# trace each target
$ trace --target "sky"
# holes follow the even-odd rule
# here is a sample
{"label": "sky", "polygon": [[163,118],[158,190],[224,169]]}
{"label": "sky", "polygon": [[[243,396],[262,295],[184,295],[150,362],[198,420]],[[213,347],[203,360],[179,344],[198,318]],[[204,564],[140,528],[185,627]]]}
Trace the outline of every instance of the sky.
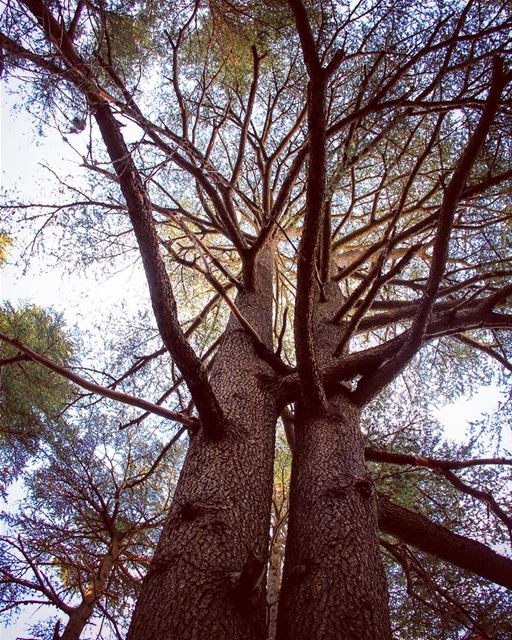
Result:
{"label": "sky", "polygon": [[[91,329],[91,319],[122,303],[136,306],[148,296],[140,264],[131,265],[118,273],[98,280],[77,271],[71,272],[65,267],[54,264],[49,267],[44,256],[34,255],[27,266],[24,259],[30,238],[22,229],[15,239],[15,246],[7,265],[0,271],[0,302],[9,300],[14,303],[29,301],[42,306],[50,306],[58,311],[62,311],[67,322],[85,329]],[[0,184],[3,190],[16,190],[27,200],[47,202],[52,188],[51,176],[41,165],[47,163],[65,173],[77,170],[72,167],[77,158],[63,145],[58,132],[49,133],[45,138],[38,138],[30,117],[16,111],[16,99],[5,91],[5,87],[0,86],[1,111],[0,116]],[[447,406],[432,410],[432,415],[443,424],[448,437],[459,442],[463,441],[467,433],[469,423],[494,412],[505,398],[503,392],[492,386],[482,389],[471,398],[462,397]],[[33,624],[41,614],[33,611],[25,613],[17,624],[0,631],[0,640],[15,640],[20,635],[28,638],[26,624]],[[11,490],[11,506],[15,502],[20,486]],[[84,145],[85,133],[76,136],[77,146]],[[508,433],[508,446],[512,449],[512,437]]]}

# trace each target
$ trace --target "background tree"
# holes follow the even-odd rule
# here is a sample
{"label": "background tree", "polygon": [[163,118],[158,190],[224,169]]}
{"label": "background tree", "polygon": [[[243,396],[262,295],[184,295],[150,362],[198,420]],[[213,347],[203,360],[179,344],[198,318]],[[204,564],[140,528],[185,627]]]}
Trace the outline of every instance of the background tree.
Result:
{"label": "background tree", "polygon": [[[0,346],[0,463],[2,470],[2,489],[20,474],[29,457],[36,452],[40,437],[56,419],[71,394],[71,386],[59,376],[34,364],[28,357],[11,345],[2,342]],[[63,325],[62,318],[54,312],[28,304],[17,308],[6,302],[0,308],[0,331],[24,342],[58,362],[68,364],[72,361],[75,349],[74,341]]]}
{"label": "background tree", "polygon": [[[95,236],[95,244],[125,252],[133,238],[142,261],[162,348],[126,367],[130,378],[160,355],[169,354],[182,375],[156,403],[88,381],[15,343],[24,354],[94,392],[182,422],[193,434],[165,527],[141,590],[128,638],[260,638],[265,636],[265,581],[272,494],[272,465],[276,419],[289,404],[294,406],[289,526],[278,611],[277,638],[391,638],[378,528],[421,550],[509,588],[511,561],[471,538],[476,529],[418,499],[420,482],[378,496],[378,525],[374,479],[365,466],[365,452],[375,462],[435,469],[454,488],[486,501],[497,520],[497,532],[507,528],[510,516],[485,487],[467,487],[457,469],[508,465],[501,447],[491,463],[433,456],[440,447],[418,462],[399,440],[393,449],[367,452],[361,427],[361,413],[386,386],[402,402],[404,386],[389,386],[408,365],[421,367],[431,353],[432,372],[419,377],[425,399],[434,388],[429,379],[451,373],[473,352],[483,363],[490,357],[509,373],[510,177],[510,11],[507,3],[470,1],[465,4],[373,2],[329,5],[314,2],[260,3],[185,2],[146,21],[144,35],[129,52],[118,49],[109,6],[77,2],[54,7],[42,0],[22,0],[5,11],[1,41],[6,72],[27,74],[32,80],[31,108],[55,114],[59,123],[90,120],[89,142],[82,161],[97,178],[88,193],[79,187],[80,200],[49,207],[48,218],[62,225],[69,217],[79,237]],[[211,292],[195,324],[183,329],[178,302],[181,277]],[[197,349],[191,334],[221,301],[231,314],[224,333],[214,329],[205,352]],[[410,592],[418,595],[412,557],[383,537],[384,548],[404,569]],[[129,4],[117,7],[118,20],[141,25],[142,8]],[[486,623],[483,611],[468,623],[472,633]],[[170,398],[173,409],[157,405]]]}
{"label": "background tree", "polygon": [[94,618],[97,637],[124,637],[129,614],[139,583],[149,564],[153,547],[169,506],[174,485],[176,459],[179,449],[169,454],[170,445],[162,448],[158,440],[147,433],[133,434],[112,430],[112,426],[121,416],[102,414],[88,409],[89,415],[79,429],[70,426],[55,427],[42,446],[44,462],[25,475],[27,495],[18,514],[5,516],[9,534],[1,536],[2,560],[0,571],[1,598],[4,612],[19,611],[23,605],[38,604],[57,608],[67,620],[55,633],[65,639],[78,639]]}

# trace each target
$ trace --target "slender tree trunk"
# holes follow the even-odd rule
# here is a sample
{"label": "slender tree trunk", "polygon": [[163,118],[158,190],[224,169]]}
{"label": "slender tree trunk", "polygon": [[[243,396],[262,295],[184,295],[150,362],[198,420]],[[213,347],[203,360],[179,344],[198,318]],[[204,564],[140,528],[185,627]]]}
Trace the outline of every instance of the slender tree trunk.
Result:
{"label": "slender tree trunk", "polygon": [[120,552],[119,540],[115,537],[111,543],[109,551],[103,557],[97,573],[92,582],[88,591],[84,596],[81,604],[74,609],[69,615],[69,619],[59,640],[79,640],[80,636],[93,612],[96,604],[103,594],[108,580]]}
{"label": "slender tree trunk", "polygon": [[[374,486],[364,460],[364,443],[360,428],[360,410],[348,398],[347,393],[340,389],[329,401],[329,410],[324,414],[306,413],[300,402],[296,409],[288,533],[282,586],[278,609],[277,640],[386,640],[391,638],[387,589],[379,548]],[[318,353],[324,364],[328,362],[335,347],[340,329],[329,322],[340,294],[333,285],[327,290],[328,302],[318,303],[315,329]]]}
{"label": "slender tree trunk", "polygon": [[93,612],[94,608],[94,603],[85,603],[85,602],[80,605],[70,614],[69,619],[63,632],[59,640],[79,640],[80,636]]}
{"label": "slender tree trunk", "polygon": [[[268,380],[273,371],[256,355],[251,338],[231,318],[211,372],[211,383],[227,419],[227,436],[219,441],[206,440],[202,431],[192,437],[169,517],[163,531],[151,566],[142,586],[128,636],[129,640],[238,640],[265,639],[265,597],[264,570],[267,557],[273,477],[273,453],[277,410],[274,386]],[[237,306],[268,346],[272,344],[272,255],[266,250],[260,259],[256,280],[256,290],[239,292]]]}
{"label": "slender tree trunk", "polygon": [[283,545],[280,539],[282,524],[279,529],[275,534],[275,538],[274,542],[271,546],[268,564],[267,589],[267,640],[274,640],[276,634],[277,616],[277,607],[281,582],[282,561],[284,554],[284,550]]}

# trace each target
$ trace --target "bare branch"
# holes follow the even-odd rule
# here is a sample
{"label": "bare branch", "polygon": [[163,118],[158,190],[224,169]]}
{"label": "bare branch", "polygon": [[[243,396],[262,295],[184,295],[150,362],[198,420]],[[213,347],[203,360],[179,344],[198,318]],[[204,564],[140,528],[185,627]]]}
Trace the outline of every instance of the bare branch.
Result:
{"label": "bare branch", "polygon": [[33,350],[19,341],[0,332],[0,339],[22,351],[28,358],[51,370],[90,392],[95,393],[107,398],[140,408],[160,416],[180,423],[193,430],[197,429],[198,425],[198,420],[185,415],[157,405],[153,403],[110,388],[101,386],[88,380],[47,358],[43,355]]}

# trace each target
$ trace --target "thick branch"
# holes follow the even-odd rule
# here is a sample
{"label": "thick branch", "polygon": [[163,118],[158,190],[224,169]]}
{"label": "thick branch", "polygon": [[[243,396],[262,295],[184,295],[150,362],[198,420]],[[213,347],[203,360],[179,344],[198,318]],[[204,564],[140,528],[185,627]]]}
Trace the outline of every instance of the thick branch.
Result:
{"label": "thick branch", "polygon": [[[426,340],[429,340],[479,328],[512,329],[512,314],[497,313],[483,307],[488,301],[479,301],[478,304],[463,310],[445,311],[441,312],[430,320],[426,332]],[[377,346],[347,355],[338,363],[323,370],[322,375],[324,383],[328,388],[334,390],[341,381],[350,380],[359,375],[363,376],[373,371],[384,364],[397,353],[407,340],[407,331]],[[297,374],[292,374],[281,380],[280,398],[282,403],[287,404],[296,400],[301,392]],[[359,384],[357,389],[350,394],[353,401],[360,404],[367,402],[364,386],[359,394]]]}
{"label": "thick branch", "polygon": [[365,456],[366,460],[391,464],[407,465],[444,470],[460,469],[484,465],[512,465],[512,459],[508,458],[478,458],[466,460],[444,460],[429,458],[408,454],[398,453],[367,447],[365,450]]}
{"label": "thick branch", "polygon": [[455,335],[454,338],[460,342],[478,350],[495,359],[505,368],[512,373],[512,363],[499,353],[494,350],[491,346],[483,344],[464,335]]}
{"label": "thick branch", "polygon": [[293,12],[302,47],[303,55],[309,77],[308,100],[308,139],[309,150],[306,195],[306,207],[302,232],[298,253],[297,276],[297,292],[295,310],[295,340],[297,359],[297,367],[303,391],[302,398],[303,404],[318,408],[326,406],[326,399],[318,367],[313,336],[313,313],[317,287],[317,256],[323,217],[325,213],[326,173],[326,75],[321,65],[308,18],[302,0],[289,0],[289,4]]}
{"label": "thick branch", "polygon": [[67,33],[41,0],[22,0],[35,17],[49,40],[61,52],[68,67],[84,81],[77,86],[83,91],[97,122],[108,153],[117,174],[121,190],[126,201],[130,218],[141,254],[156,320],[163,342],[183,374],[196,405],[205,431],[209,436],[217,438],[223,434],[223,415],[217,399],[212,390],[204,367],[186,339],[178,320],[176,302],[159,248],[159,242],[152,215],[152,207],[141,179],[121,133],[119,124],[114,117],[108,102],[101,93],[87,66],[82,61]]}
{"label": "thick branch", "polygon": [[191,429],[197,429],[198,423],[196,419],[160,406],[153,403],[110,388],[99,385],[88,380],[47,358],[43,355],[33,350],[19,341],[0,332],[0,339],[10,344],[20,350],[31,360],[38,363],[60,375],[81,387],[91,392],[119,402],[140,408],[154,414],[180,423]]}
{"label": "thick branch", "polygon": [[392,503],[383,493],[378,495],[378,520],[380,529],[394,535],[404,542],[410,544],[423,551],[498,584],[512,589],[512,560],[498,554],[481,543],[452,532],[442,526],[415,512]]}

